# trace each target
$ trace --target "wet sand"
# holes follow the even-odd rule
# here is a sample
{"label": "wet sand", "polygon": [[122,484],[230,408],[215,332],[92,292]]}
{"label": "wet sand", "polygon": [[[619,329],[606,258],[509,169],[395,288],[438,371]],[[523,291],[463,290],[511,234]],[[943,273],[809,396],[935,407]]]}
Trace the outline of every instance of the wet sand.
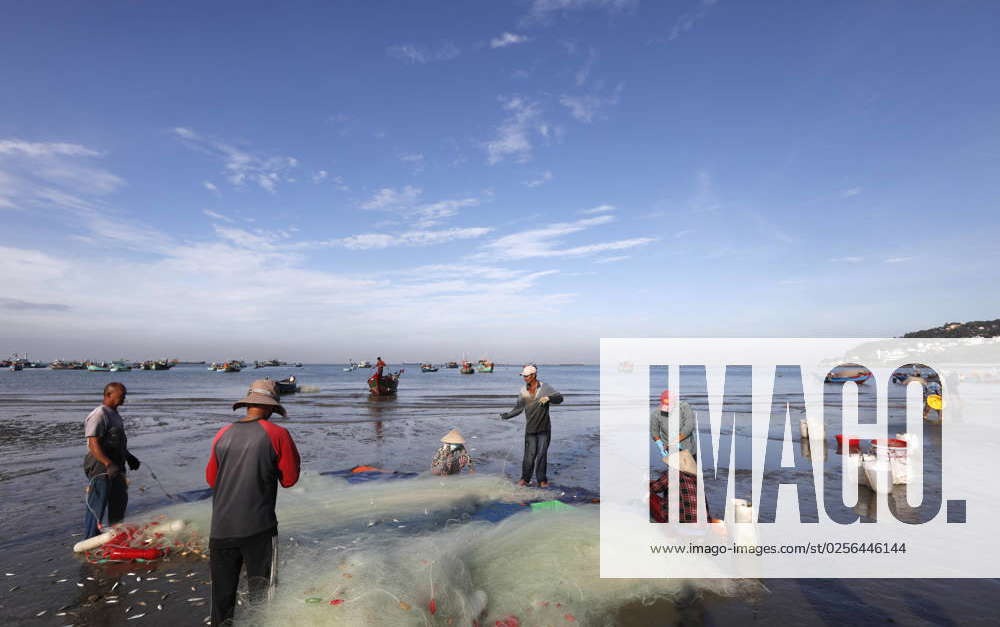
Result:
{"label": "wet sand", "polygon": [[[38,377],[28,382],[6,379],[0,386],[0,511],[4,522],[0,531],[0,619],[4,624],[49,625],[200,624],[208,614],[209,584],[205,561],[176,557],[144,565],[89,566],[70,552],[83,524],[82,418],[97,403],[96,394],[108,376],[46,371],[5,375]],[[495,416],[511,406],[517,382],[515,371],[463,378],[452,370],[436,381],[407,372],[398,400],[371,400],[364,392],[364,374],[341,375],[332,367],[295,370],[304,385],[316,385],[320,391],[287,397],[288,426],[301,450],[304,470],[323,472],[367,464],[400,471],[425,472],[441,435],[457,425],[469,442],[480,472],[517,478],[521,457],[523,418],[504,423]],[[683,602],[628,606],[616,618],[617,624],[793,624],[797,625],[870,624],[997,624],[984,610],[983,601],[998,598],[1000,582],[993,580],[802,580],[766,580],[767,593],[752,599],[722,599],[696,594]],[[130,387],[129,401],[123,409],[132,450],[146,465],[131,475],[129,518],[172,503],[148,471],[154,471],[167,492],[193,499],[205,493],[204,468],[213,434],[234,416],[229,407],[252,379],[266,375],[279,379],[289,373],[275,369],[216,376],[192,367],[161,373],[118,373]],[[595,489],[598,483],[598,421],[596,369],[553,368],[547,379],[567,395],[565,405],[553,409],[554,434],[549,459],[552,485]]]}

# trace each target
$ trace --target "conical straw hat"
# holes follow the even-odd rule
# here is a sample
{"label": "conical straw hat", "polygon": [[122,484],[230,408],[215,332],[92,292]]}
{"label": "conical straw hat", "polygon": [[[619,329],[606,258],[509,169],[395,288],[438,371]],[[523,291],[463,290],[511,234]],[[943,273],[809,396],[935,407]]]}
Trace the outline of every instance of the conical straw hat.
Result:
{"label": "conical straw hat", "polygon": [[466,441],[461,434],[457,429],[453,429],[440,439],[441,442],[451,444],[460,444],[464,445]]}

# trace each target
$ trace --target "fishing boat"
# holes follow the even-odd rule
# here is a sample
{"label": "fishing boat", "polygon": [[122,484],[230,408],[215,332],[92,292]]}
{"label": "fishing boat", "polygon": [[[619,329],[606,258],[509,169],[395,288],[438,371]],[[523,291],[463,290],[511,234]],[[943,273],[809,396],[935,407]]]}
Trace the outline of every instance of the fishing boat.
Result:
{"label": "fishing boat", "polygon": [[87,365],[87,370],[91,372],[111,372],[111,367],[108,363],[104,362],[98,363],[91,363]]}
{"label": "fishing boat", "polygon": [[422,372],[437,372],[438,368],[429,363],[424,363],[420,365],[420,367]]}
{"label": "fishing boat", "polygon": [[463,360],[460,370],[460,374],[475,374],[475,369],[470,362]]}
{"label": "fishing boat", "polygon": [[231,372],[240,372],[242,368],[239,362],[234,361],[232,362],[227,362],[216,368],[216,372],[230,373]]}
{"label": "fishing boat", "polygon": [[372,367],[372,363],[366,360],[363,360],[357,364],[358,369],[359,368],[368,368]]}
{"label": "fishing boat", "polygon": [[296,377],[293,375],[285,379],[276,382],[276,386],[279,394],[281,395],[292,394],[298,391],[299,387],[298,386]]}
{"label": "fishing boat", "polygon": [[459,364],[455,361],[451,361],[446,364],[446,368],[452,369],[456,369],[459,368]]}
{"label": "fishing boat", "polygon": [[8,367],[10,371],[14,372],[23,370],[23,365],[18,362],[13,362],[15,363],[10,363]]}
{"label": "fishing boat", "polygon": [[478,361],[478,372],[483,373],[494,373],[494,362],[483,359]]}
{"label": "fishing boat", "polygon": [[872,374],[868,369],[858,365],[852,364],[847,365],[830,371],[825,378],[825,383],[837,383],[854,382],[860,384],[864,383],[872,378]]}
{"label": "fishing boat", "polygon": [[374,396],[384,396],[395,395],[397,391],[399,377],[405,370],[401,370],[382,376],[379,380],[378,374],[373,374],[368,380],[370,394]]}
{"label": "fishing boat", "polygon": [[129,363],[124,360],[118,360],[109,365],[109,372],[116,372],[131,371],[132,367]]}

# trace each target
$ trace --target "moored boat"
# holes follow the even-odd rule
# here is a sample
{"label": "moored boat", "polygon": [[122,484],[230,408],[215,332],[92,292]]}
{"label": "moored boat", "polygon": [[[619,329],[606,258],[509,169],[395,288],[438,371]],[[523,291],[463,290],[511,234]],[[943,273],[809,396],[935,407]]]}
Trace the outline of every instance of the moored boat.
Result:
{"label": "moored boat", "polygon": [[298,386],[296,377],[293,375],[285,379],[276,382],[276,386],[279,394],[283,395],[288,394],[292,394],[298,391],[299,387]]}
{"label": "moored boat", "polygon": [[844,366],[831,370],[824,379],[825,383],[837,383],[854,382],[860,384],[865,382],[872,378],[872,374],[868,369],[858,365],[853,364],[849,364]]}
{"label": "moored boat", "polygon": [[420,365],[420,367],[422,372],[437,372],[438,368],[429,363],[424,363]]}
{"label": "moored boat", "polygon": [[405,371],[401,370],[394,373],[384,375],[380,378],[374,373],[368,380],[370,394],[374,396],[382,396],[395,395],[397,391],[398,383],[400,375]]}
{"label": "moored boat", "polygon": [[456,369],[459,368],[459,364],[454,361],[452,361],[447,363],[446,368],[452,369]]}
{"label": "moored boat", "polygon": [[471,363],[467,361],[463,361],[461,365],[460,372],[462,374],[474,374],[475,370]]}
{"label": "moored boat", "polygon": [[122,359],[114,362],[109,366],[109,372],[115,372],[132,371],[132,366],[128,362]]}
{"label": "moored boat", "polygon": [[492,373],[494,370],[494,362],[483,359],[478,361],[478,372],[483,373]]}
{"label": "moored boat", "polygon": [[111,372],[111,366],[106,362],[101,362],[99,363],[91,363],[87,365],[87,370],[91,372]]}

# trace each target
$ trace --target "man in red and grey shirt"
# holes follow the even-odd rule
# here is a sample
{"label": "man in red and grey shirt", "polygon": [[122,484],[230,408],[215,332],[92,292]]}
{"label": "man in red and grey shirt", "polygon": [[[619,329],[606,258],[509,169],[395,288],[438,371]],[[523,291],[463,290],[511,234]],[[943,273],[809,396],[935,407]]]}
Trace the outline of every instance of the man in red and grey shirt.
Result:
{"label": "man in red and grey shirt", "polygon": [[210,539],[210,565],[212,584],[211,624],[215,626],[231,624],[235,609],[240,570],[245,563],[251,603],[271,596],[276,577],[277,521],[275,510],[278,483],[288,489],[298,481],[300,469],[299,453],[288,431],[268,420],[274,411],[286,417],[275,382],[264,378],[253,383],[245,398],[234,404],[233,409],[246,407],[246,416],[222,428],[215,436],[210,459],[206,468],[206,481],[214,489]]}

